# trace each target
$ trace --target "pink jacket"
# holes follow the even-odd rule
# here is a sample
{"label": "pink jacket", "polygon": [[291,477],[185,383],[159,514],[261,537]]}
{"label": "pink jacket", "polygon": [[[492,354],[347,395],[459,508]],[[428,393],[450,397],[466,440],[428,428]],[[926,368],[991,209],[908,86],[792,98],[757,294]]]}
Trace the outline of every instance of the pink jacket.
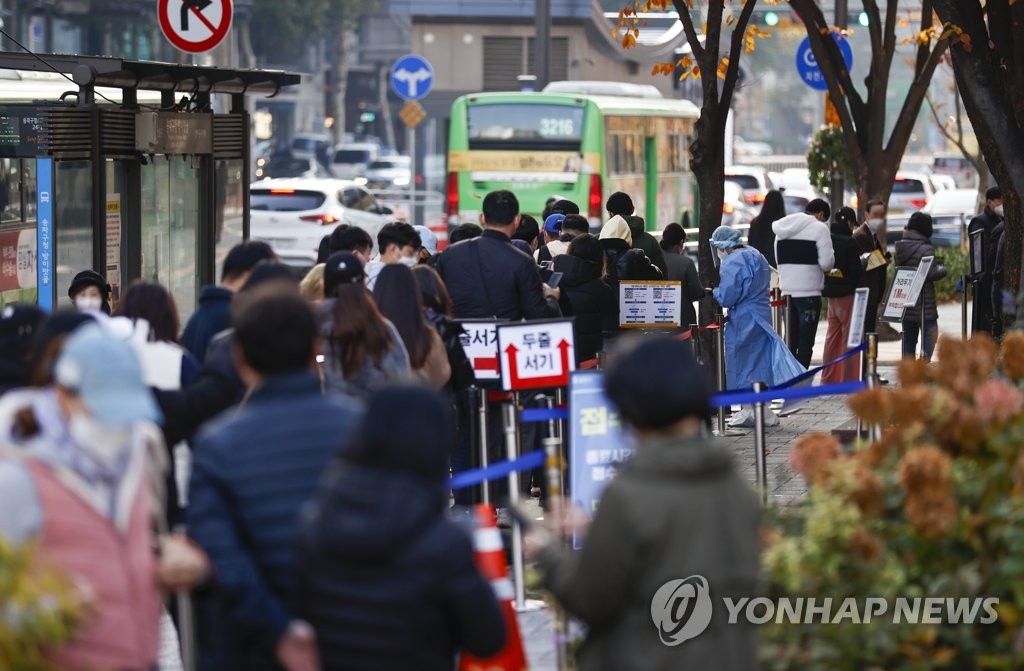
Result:
{"label": "pink jacket", "polygon": [[149,499],[145,478],[139,476],[133,492],[127,522],[123,531],[67,487],[52,468],[36,459],[28,458],[24,461],[36,485],[43,513],[43,526],[38,538],[38,549],[40,556],[87,585],[98,607],[98,614],[84,626],[75,641],[49,655],[51,661],[59,668],[69,671],[143,670],[153,668],[157,658],[161,601],[157,581]]}

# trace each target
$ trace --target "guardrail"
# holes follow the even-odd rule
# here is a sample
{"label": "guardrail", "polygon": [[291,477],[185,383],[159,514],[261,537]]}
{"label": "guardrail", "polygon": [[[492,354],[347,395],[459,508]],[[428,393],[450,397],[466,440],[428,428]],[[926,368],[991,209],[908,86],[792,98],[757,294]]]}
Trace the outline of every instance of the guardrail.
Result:
{"label": "guardrail", "polygon": [[380,204],[392,209],[395,218],[403,220],[415,225],[423,225],[428,227],[437,234],[442,230],[447,233],[447,224],[444,214],[444,196],[440,192],[423,190],[407,189],[389,189],[385,190],[369,190]]}

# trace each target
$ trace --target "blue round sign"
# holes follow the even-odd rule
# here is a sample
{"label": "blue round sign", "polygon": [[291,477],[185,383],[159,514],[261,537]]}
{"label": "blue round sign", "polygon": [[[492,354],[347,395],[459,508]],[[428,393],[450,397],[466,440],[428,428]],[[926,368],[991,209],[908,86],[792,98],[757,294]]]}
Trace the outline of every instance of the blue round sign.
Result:
{"label": "blue round sign", "polygon": [[425,97],[429,92],[432,86],[434,74],[432,68],[427,60],[417,55],[409,54],[396,61],[391,70],[391,85],[395,92],[405,100],[416,101]]}
{"label": "blue round sign", "polygon": [[[801,79],[810,87],[817,90],[827,90],[828,86],[811,49],[809,37],[805,37],[799,46],[796,55],[796,66]],[[834,31],[832,34],[838,45],[848,70],[852,69],[853,61],[853,54],[851,46],[844,36]]]}

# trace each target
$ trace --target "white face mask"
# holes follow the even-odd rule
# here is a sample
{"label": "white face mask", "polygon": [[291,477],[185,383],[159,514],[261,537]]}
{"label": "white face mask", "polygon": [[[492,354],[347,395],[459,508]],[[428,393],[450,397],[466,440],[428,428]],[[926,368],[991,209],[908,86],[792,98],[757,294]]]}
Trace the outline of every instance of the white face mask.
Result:
{"label": "white face mask", "polygon": [[101,310],[102,306],[102,300],[96,297],[80,296],[75,298],[74,302],[77,309],[82,312],[97,312]]}
{"label": "white face mask", "polygon": [[401,264],[411,268],[417,265],[417,261],[415,256],[401,256],[398,261]]}
{"label": "white face mask", "polygon": [[1000,217],[1004,217],[1004,207],[1002,204],[994,208],[994,213]]}
{"label": "white face mask", "polygon": [[112,462],[120,456],[129,448],[131,439],[131,428],[106,425],[87,414],[77,413],[71,419],[68,424],[68,430],[71,437],[78,446],[86,450],[99,459],[108,463]]}
{"label": "white face mask", "polygon": [[872,232],[877,233],[882,227],[885,223],[885,218],[875,218],[866,220],[866,224]]}

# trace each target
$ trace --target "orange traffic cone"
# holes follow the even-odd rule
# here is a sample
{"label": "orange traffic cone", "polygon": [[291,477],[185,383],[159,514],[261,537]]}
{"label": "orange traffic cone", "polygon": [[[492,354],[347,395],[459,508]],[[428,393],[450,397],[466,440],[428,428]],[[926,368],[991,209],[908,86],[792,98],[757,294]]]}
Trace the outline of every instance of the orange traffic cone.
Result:
{"label": "orange traffic cone", "polygon": [[475,508],[477,523],[474,535],[475,561],[483,576],[490,581],[495,594],[506,620],[506,643],[504,649],[495,656],[485,659],[478,659],[464,652],[461,656],[458,671],[523,671],[528,668],[526,661],[516,615],[513,604],[514,590],[512,582],[508,576],[502,539],[496,523],[495,510],[489,504],[478,504]]}

